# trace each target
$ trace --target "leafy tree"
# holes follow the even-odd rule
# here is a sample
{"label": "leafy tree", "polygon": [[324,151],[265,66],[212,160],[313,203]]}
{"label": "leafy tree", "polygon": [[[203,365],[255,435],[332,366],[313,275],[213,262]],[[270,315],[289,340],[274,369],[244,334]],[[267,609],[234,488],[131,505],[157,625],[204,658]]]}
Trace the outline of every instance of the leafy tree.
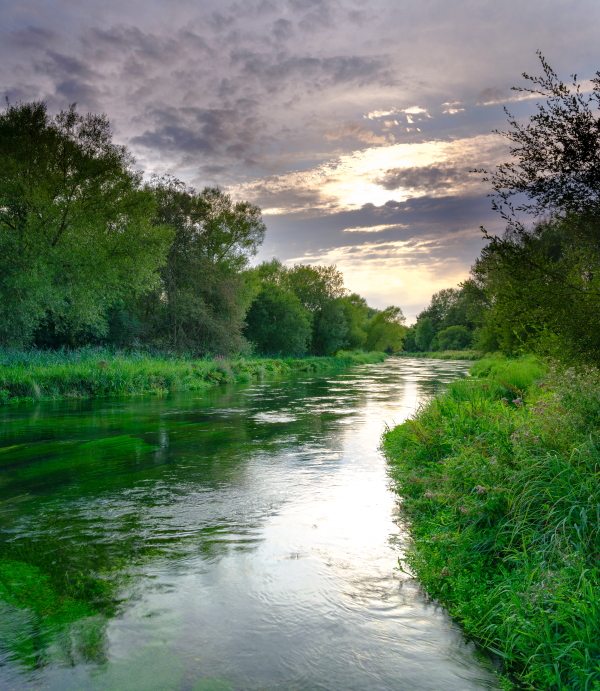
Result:
{"label": "leafy tree", "polygon": [[423,351],[429,350],[432,341],[435,335],[435,329],[431,318],[427,316],[423,318],[417,323],[415,333],[415,342],[418,348]]}
{"label": "leafy tree", "polygon": [[455,326],[451,326],[441,331],[437,334],[438,346],[440,350],[460,350],[469,348],[471,346],[473,339],[473,332],[464,326],[457,325]]}
{"label": "leafy tree", "polygon": [[161,285],[143,300],[142,315],[147,327],[148,338],[178,348],[200,353],[228,353],[238,351],[245,345],[242,334],[244,316],[257,290],[244,272],[251,256],[255,254],[264,237],[265,229],[258,207],[245,202],[234,203],[229,196],[215,188],[206,188],[199,194],[174,177],[154,178],[153,188],[158,204],[158,217],[160,222],[173,229],[174,235],[165,266],[161,270]]}
{"label": "leafy tree", "polygon": [[332,355],[338,350],[346,346],[349,328],[346,316],[345,306],[341,298],[338,298],[324,303],[322,308],[313,315],[312,352],[316,355],[324,356],[327,355]]}
{"label": "leafy tree", "polygon": [[[563,358],[577,358],[596,363],[600,362],[600,270],[599,254],[588,243],[574,241],[577,231],[571,225],[585,222],[574,217],[537,223],[528,234],[513,234],[504,238],[501,252],[493,242],[485,248],[472,270],[474,280],[484,286],[489,304],[482,336],[494,336],[502,352],[511,353],[520,351],[539,350]],[[588,221],[588,230],[595,227],[600,231],[600,223]]]}
{"label": "leafy tree", "polygon": [[348,349],[355,350],[360,349],[364,347],[367,339],[367,321],[370,310],[365,299],[355,293],[353,293],[345,297],[339,299],[343,306],[345,318],[348,329],[343,347]]}
{"label": "leafy tree", "polygon": [[282,286],[292,291],[312,316],[313,332],[310,347],[311,352],[316,355],[329,355],[344,346],[349,329],[345,313],[344,305],[340,300],[346,293],[343,283],[343,275],[335,266],[309,265],[297,265],[282,274],[281,281]]}
{"label": "leafy tree", "polygon": [[368,326],[368,337],[366,343],[366,349],[369,350],[387,352],[393,354],[401,351],[403,346],[403,342],[407,329],[404,325],[405,319],[400,308],[394,306],[390,306],[372,316]]}
{"label": "leafy tree", "polygon": [[403,345],[403,350],[410,353],[420,351],[416,343],[416,325],[407,328],[407,330]]}
{"label": "leafy tree", "polygon": [[[536,94],[546,99],[546,103],[537,104],[538,112],[525,124],[521,124],[505,109],[512,130],[500,133],[511,142],[511,162],[501,165],[491,174],[484,170],[478,171],[486,174],[484,180],[492,183],[494,208],[500,211],[510,223],[520,230],[524,230],[515,215],[520,211],[537,218],[564,212],[580,215],[597,214],[599,210],[600,190],[600,71],[592,81],[593,87],[589,95],[584,94],[574,74],[572,89],[563,83],[538,51],[544,75],[538,77],[522,74],[534,87],[513,87],[516,91]],[[516,197],[524,200],[514,206],[512,199]]]}
{"label": "leafy tree", "polygon": [[0,116],[0,343],[17,345],[30,343],[36,330],[45,322],[55,331],[73,334],[82,329],[91,329],[100,334],[107,332],[106,310],[127,296],[145,291],[157,284],[156,270],[164,261],[172,230],[154,221],[156,205],[152,192],[142,184],[141,173],[133,169],[134,160],[126,149],[113,143],[109,123],[105,116],[78,114],[74,106],[51,117],[44,102],[9,105]]}
{"label": "leafy tree", "polygon": [[[527,123],[521,124],[509,115],[510,130],[502,134],[511,142],[512,161],[500,166],[485,178],[493,184],[493,206],[509,222],[502,238],[485,233],[489,243],[473,270],[473,282],[483,288],[488,304],[485,323],[478,335],[478,340],[495,340],[504,352],[538,349],[564,357],[600,362],[600,341],[599,337],[600,289],[597,278],[600,273],[600,122],[598,117],[600,102],[600,76],[594,78],[592,94],[584,95],[574,75],[572,89],[563,83],[540,54],[543,71],[542,77],[524,76],[534,87],[516,89],[537,94],[546,99]],[[534,222],[528,226],[518,214],[528,215]]]}
{"label": "leafy tree", "polygon": [[311,335],[311,322],[310,315],[293,293],[287,291],[272,283],[266,282],[254,300],[246,316],[247,325],[244,331],[245,336],[256,345],[257,350],[263,354],[275,354],[285,356],[296,356],[305,354]]}

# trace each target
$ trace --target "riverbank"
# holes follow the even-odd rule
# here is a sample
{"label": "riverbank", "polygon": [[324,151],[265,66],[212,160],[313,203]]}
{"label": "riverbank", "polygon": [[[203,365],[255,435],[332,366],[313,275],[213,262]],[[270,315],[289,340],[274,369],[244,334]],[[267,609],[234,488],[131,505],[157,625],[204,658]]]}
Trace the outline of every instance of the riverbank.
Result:
{"label": "riverbank", "polygon": [[454,360],[477,360],[482,359],[485,355],[479,351],[469,350],[464,350],[460,351],[448,351],[426,352],[402,352],[398,354],[399,357],[422,358],[431,359]]}
{"label": "riverbank", "polygon": [[283,358],[234,358],[196,359],[180,356],[154,355],[142,352],[128,353],[105,349],[89,348],[73,351],[0,351],[0,404],[11,404],[50,400],[85,398],[116,395],[158,394],[173,391],[197,390],[224,383],[242,382],[265,375],[283,375],[296,371],[311,372],[384,361],[388,355],[377,352],[344,352],[331,357]]}
{"label": "riverbank", "polygon": [[470,369],[478,378],[453,383],[444,394],[428,403],[413,418],[384,434],[384,447],[413,538],[407,547],[406,564],[431,596],[440,600],[473,637],[504,660],[508,672],[521,688],[550,691],[600,689],[600,373],[596,369],[559,371],[547,368],[533,358],[517,361],[481,360]]}

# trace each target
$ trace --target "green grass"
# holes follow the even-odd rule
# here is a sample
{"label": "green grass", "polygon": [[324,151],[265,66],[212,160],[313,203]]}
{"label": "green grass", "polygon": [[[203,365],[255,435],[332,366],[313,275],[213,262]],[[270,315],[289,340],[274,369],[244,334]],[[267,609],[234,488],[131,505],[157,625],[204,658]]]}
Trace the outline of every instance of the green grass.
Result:
{"label": "green grass", "polygon": [[464,350],[460,351],[450,351],[428,352],[403,352],[399,353],[399,357],[424,358],[451,360],[477,360],[485,356],[484,354],[473,350]]}
{"label": "green grass", "polygon": [[423,407],[415,417],[385,434],[383,442],[397,490],[410,523],[412,538],[407,548],[406,563],[432,597],[440,599],[471,635],[504,660],[507,672],[521,688],[550,691],[600,690],[600,374],[597,370],[552,370],[531,357],[515,361],[481,360],[471,370],[484,377],[466,379],[449,386],[446,392]]}
{"label": "green grass", "polygon": [[287,374],[294,371],[314,372],[326,369],[383,361],[386,357],[384,353],[343,352],[331,357],[288,358],[282,359],[266,358],[200,359],[184,356],[138,352],[123,352],[99,348],[88,348],[75,351],[0,350],[0,404],[6,404],[70,398],[86,398],[104,396],[142,394],[203,389],[217,384],[239,382],[266,375]]}

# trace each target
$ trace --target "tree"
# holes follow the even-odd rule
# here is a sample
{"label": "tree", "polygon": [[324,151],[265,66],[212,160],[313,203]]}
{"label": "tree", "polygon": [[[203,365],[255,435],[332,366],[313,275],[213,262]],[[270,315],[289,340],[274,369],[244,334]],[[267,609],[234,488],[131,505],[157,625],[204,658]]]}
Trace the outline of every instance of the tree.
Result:
{"label": "tree", "polygon": [[245,336],[253,343],[261,354],[288,356],[296,356],[305,354],[311,335],[311,320],[308,312],[293,293],[287,291],[272,283],[266,282],[254,300],[246,316],[247,325],[244,331]]}
{"label": "tree", "polygon": [[[505,109],[512,130],[500,133],[512,143],[510,151],[513,161],[499,166],[492,174],[485,170],[475,171],[487,174],[483,181],[491,181],[493,189],[493,205],[516,229],[525,230],[515,216],[520,211],[537,218],[549,215],[568,213],[580,215],[598,214],[600,199],[600,120],[598,116],[600,105],[600,71],[592,81],[593,89],[589,95],[583,94],[574,74],[572,89],[563,83],[538,51],[544,76],[534,77],[524,73],[523,77],[533,84],[535,88],[513,87],[515,91],[537,94],[546,99],[546,104],[537,104],[538,112],[523,126]],[[519,195],[525,200],[514,206],[511,199]]]}
{"label": "tree", "polygon": [[344,310],[345,319],[348,329],[343,347],[352,350],[360,349],[364,347],[367,339],[367,321],[370,310],[365,299],[355,293],[339,298]]}
{"label": "tree", "polygon": [[[579,358],[596,363],[600,362],[600,283],[600,133],[600,73],[592,80],[593,88],[590,95],[583,94],[575,75],[571,89],[562,82],[540,54],[543,71],[542,77],[524,76],[535,88],[517,88],[546,98],[526,124],[521,124],[508,114],[511,129],[503,134],[511,143],[512,161],[502,165],[484,178],[493,184],[493,207],[507,220],[507,229],[501,237],[484,234],[489,241],[473,271],[474,281],[484,288],[488,304],[486,323],[478,335],[478,340],[496,341],[504,352],[534,349],[550,352],[560,357]],[[520,213],[534,221],[527,226]]]}
{"label": "tree", "polygon": [[391,354],[397,353],[401,351],[403,346],[403,342],[407,329],[404,325],[405,319],[400,308],[394,306],[390,306],[375,314],[371,319],[368,326],[368,336],[365,347],[369,350],[387,352]]}
{"label": "tree", "polygon": [[[489,243],[472,269],[473,281],[484,287],[488,302],[485,323],[478,340],[494,336],[500,350],[506,353],[537,350],[562,358],[579,359],[600,364],[600,269],[599,254],[588,243],[573,241],[577,233],[572,224],[585,222],[570,216],[535,224],[530,233],[505,235],[500,251],[496,243]],[[600,231],[600,222],[585,221],[589,229]]]}
{"label": "tree", "polygon": [[343,284],[343,275],[335,266],[307,265],[297,265],[281,274],[281,285],[294,293],[312,316],[313,332],[310,347],[311,352],[316,355],[329,355],[344,346],[349,328],[346,319],[344,305],[340,300],[347,292]]}
{"label": "tree", "polygon": [[455,326],[451,326],[441,331],[437,335],[439,350],[461,350],[469,348],[471,346],[473,339],[473,332],[464,326],[457,325]]}
{"label": "tree", "polygon": [[148,338],[181,349],[189,350],[199,354],[214,353],[226,354],[240,350],[244,344],[242,333],[244,316],[258,289],[244,272],[251,256],[255,254],[264,237],[265,227],[262,221],[259,208],[246,202],[233,202],[230,197],[217,188],[205,188],[200,194],[175,178],[168,177],[154,178],[152,186],[158,205],[158,220],[173,230],[174,234],[165,265],[161,270],[161,285],[143,300],[143,318],[147,326]]}
{"label": "tree", "polygon": [[154,221],[156,205],[152,192],[142,184],[141,173],[133,168],[134,160],[126,149],[113,143],[108,120],[104,115],[79,115],[74,106],[51,117],[44,102],[8,105],[0,117],[0,343],[18,345],[30,343],[37,329],[44,323],[54,331],[73,334],[84,328],[104,334],[107,330],[106,311],[126,296],[146,291],[156,284],[158,277],[156,270],[164,261],[171,234],[170,229]]}
{"label": "tree", "polygon": [[435,335],[435,329],[432,321],[430,317],[425,317],[417,323],[415,334],[415,341],[418,348],[423,351],[427,351]]}

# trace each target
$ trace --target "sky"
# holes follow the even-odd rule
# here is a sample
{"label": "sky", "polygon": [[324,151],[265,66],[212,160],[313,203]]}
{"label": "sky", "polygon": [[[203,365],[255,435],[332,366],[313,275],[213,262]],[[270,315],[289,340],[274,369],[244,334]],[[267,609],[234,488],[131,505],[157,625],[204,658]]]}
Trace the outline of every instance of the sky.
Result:
{"label": "sky", "polygon": [[507,130],[505,106],[520,120],[532,115],[539,99],[510,90],[525,83],[521,73],[540,74],[539,49],[563,80],[576,73],[585,86],[600,68],[598,49],[600,3],[596,0],[236,0],[119,0],[23,0],[0,3],[0,91],[12,102],[44,99],[53,113],[76,101],[79,110],[107,113],[117,142],[127,145],[146,174],[172,174],[198,189],[216,184],[237,199],[249,200],[262,208],[268,233],[256,261],[278,257],[286,263],[334,263],[344,272],[346,287],[364,296],[373,307],[400,305],[410,324],[436,291],[463,281],[484,244],[479,226],[500,234],[503,222],[490,208],[489,187],[472,168],[491,168],[510,159],[506,140],[493,130]]}

